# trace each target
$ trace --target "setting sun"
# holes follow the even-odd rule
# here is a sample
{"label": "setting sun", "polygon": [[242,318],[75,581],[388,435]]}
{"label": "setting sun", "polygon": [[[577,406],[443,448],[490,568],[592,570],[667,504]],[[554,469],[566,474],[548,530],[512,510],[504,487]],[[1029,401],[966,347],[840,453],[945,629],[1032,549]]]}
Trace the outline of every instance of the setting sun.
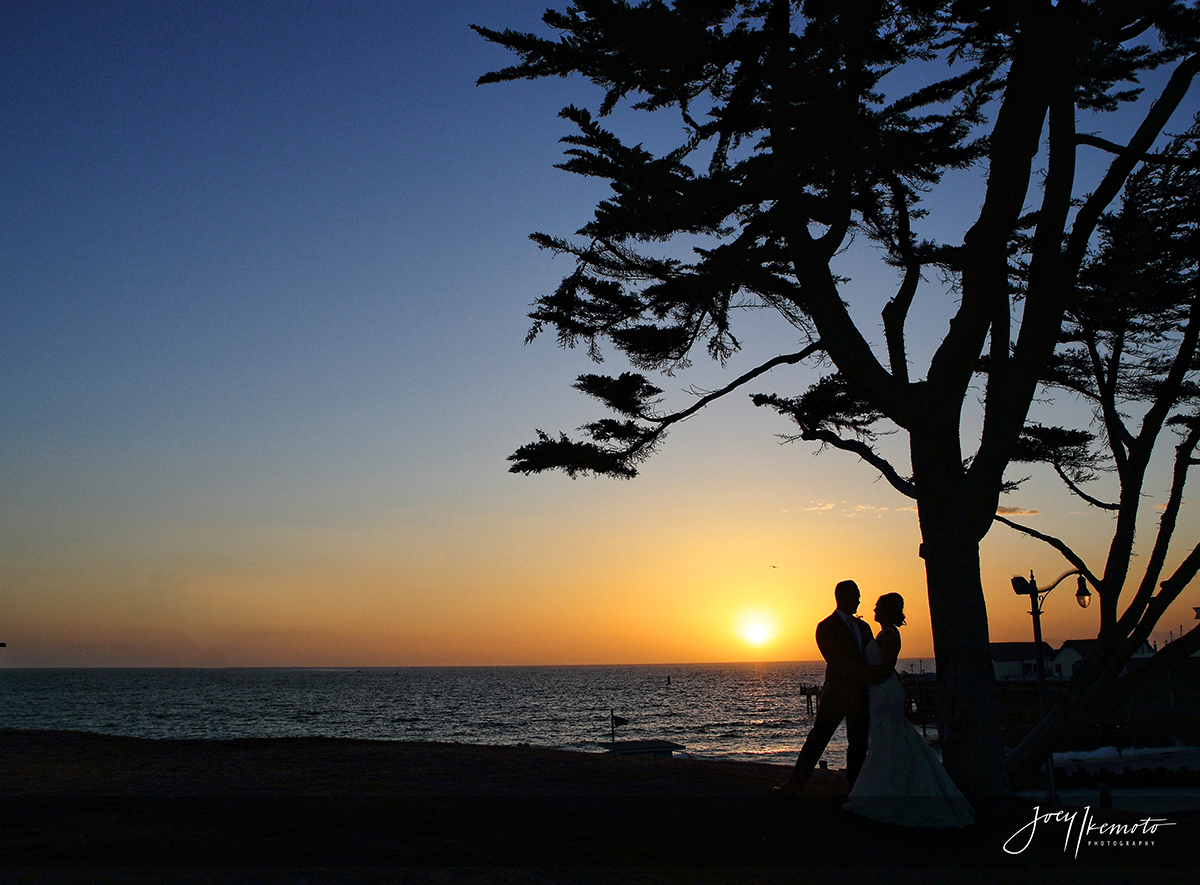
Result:
{"label": "setting sun", "polygon": [[743,631],[744,637],[750,642],[754,644],[761,644],[767,641],[770,636],[770,629],[767,625],[760,623],[754,623],[746,626]]}
{"label": "setting sun", "polygon": [[740,621],[738,633],[749,644],[759,646],[765,644],[775,636],[776,630],[772,619],[760,612],[744,615]]}

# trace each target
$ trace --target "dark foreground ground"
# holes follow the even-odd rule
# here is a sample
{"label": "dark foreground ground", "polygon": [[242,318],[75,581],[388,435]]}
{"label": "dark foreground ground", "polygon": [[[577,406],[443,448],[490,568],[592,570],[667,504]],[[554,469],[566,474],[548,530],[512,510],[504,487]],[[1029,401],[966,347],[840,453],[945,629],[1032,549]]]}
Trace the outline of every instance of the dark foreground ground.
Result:
{"label": "dark foreground ground", "polygon": [[976,825],[964,831],[936,831],[879,825],[841,810],[845,789],[841,773],[817,772],[804,795],[781,800],[770,791],[788,772],[779,766],[695,760],[622,758],[531,748],[305,738],[216,741],[155,741],[68,732],[0,731],[0,883],[176,882],[180,883],[587,882],[638,883],[915,882],[1194,883],[1200,822],[1195,816],[1167,817],[1149,834],[1144,815],[1065,809],[1076,817],[1034,822],[1034,804],[1016,803],[983,809]]}

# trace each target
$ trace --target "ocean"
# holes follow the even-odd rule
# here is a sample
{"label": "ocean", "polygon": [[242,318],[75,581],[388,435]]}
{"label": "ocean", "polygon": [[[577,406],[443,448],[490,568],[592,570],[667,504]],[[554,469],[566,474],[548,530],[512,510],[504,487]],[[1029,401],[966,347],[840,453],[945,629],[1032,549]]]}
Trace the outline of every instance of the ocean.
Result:
{"label": "ocean", "polygon": [[[822,682],[824,665],[818,662],[664,665],[354,668],[115,669],[0,669],[0,729],[63,729],[152,738],[227,738],[313,736],[507,745],[526,744],[597,753],[612,736],[610,711],[628,722],[616,729],[617,740],[664,739],[683,745],[688,756],[786,764],[793,762],[811,723],[803,688]],[[845,751],[844,729],[839,729],[824,756],[831,768],[843,767]],[[931,669],[931,661],[901,662],[901,669]]]}

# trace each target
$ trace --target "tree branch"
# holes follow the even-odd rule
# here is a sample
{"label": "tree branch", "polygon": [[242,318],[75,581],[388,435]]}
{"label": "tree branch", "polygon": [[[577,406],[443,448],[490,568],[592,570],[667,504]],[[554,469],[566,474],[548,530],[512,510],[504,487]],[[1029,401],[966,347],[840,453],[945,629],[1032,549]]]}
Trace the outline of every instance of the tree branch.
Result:
{"label": "tree branch", "polygon": [[1136,440],[1136,447],[1143,451],[1145,460],[1149,460],[1154,445],[1171,409],[1177,401],[1181,387],[1194,361],[1200,341],[1200,289],[1197,289],[1192,301],[1183,335],[1171,366],[1152,405],[1143,418],[1142,429]]}
{"label": "tree branch", "polygon": [[898,180],[894,178],[889,182],[899,229],[899,240],[894,244],[903,261],[904,275],[896,295],[883,308],[882,315],[891,373],[900,383],[907,384],[909,380],[905,336],[905,324],[920,278],[920,264],[916,257],[911,228],[911,221],[907,201]]}
{"label": "tree branch", "polygon": [[1071,205],[1076,163],[1074,81],[1077,48],[1074,35],[1061,32],[1056,26],[1041,37],[1059,42],[1053,65],[1042,74],[1048,81],[1043,93],[1047,106],[1049,155],[1041,202],[1033,235],[1022,321],[1010,359],[1011,307],[1007,288],[1002,286],[992,311],[990,367],[985,395],[985,421],[978,450],[970,469],[973,482],[988,488],[997,486],[1026,421],[1028,407],[1044,368],[1057,343],[1068,295],[1073,288],[1074,275],[1063,271],[1062,244]]}
{"label": "tree branch", "polygon": [[1087,567],[1083,559],[1070,548],[1066,543],[1055,537],[1040,532],[1027,526],[1022,525],[1006,518],[996,513],[992,519],[1017,531],[1044,542],[1055,549],[1094,586],[1098,586],[1098,580]]}
{"label": "tree branch", "polygon": [[1124,423],[1115,403],[1116,390],[1119,374],[1120,355],[1123,347],[1123,336],[1119,334],[1114,337],[1111,357],[1107,369],[1100,353],[1094,329],[1085,328],[1084,341],[1096,386],[1097,397],[1111,452],[1119,475],[1124,483],[1130,448],[1134,438]]}
{"label": "tree branch", "polygon": [[808,441],[817,441],[856,455],[879,471],[886,480],[898,491],[905,496],[915,500],[917,496],[915,486],[911,480],[900,475],[893,465],[881,456],[867,444],[859,440],[846,439],[829,430],[818,428],[804,430],[800,435],[785,437],[790,442],[798,438]]}
{"label": "tree branch", "polygon": [[707,394],[687,409],[665,416],[639,415],[644,420],[661,425],[655,431],[656,435],[670,425],[687,419],[714,401],[743,386],[750,381],[781,365],[794,365],[824,349],[819,339],[799,352],[777,356],[737,378],[724,387]]}
{"label": "tree branch", "polygon": [[[1104,582],[1100,587],[1101,607],[1101,629],[1124,620],[1128,624],[1128,613],[1118,615],[1119,598],[1122,591],[1132,555],[1137,516],[1143,486],[1156,442],[1173,405],[1177,400],[1184,379],[1193,362],[1200,336],[1200,291],[1193,298],[1183,335],[1171,366],[1152,404],[1143,417],[1141,427],[1129,450],[1129,456],[1120,472],[1121,502]],[[1149,591],[1144,582],[1138,590],[1144,600]],[[1115,403],[1106,403],[1106,410],[1116,411]],[[1173,522],[1159,527],[1173,529]]]}
{"label": "tree branch", "polygon": [[[794,83],[791,76],[791,27],[792,5],[788,0],[772,0],[767,16],[765,31],[768,43],[767,74],[769,83],[768,128],[772,149],[772,173],[776,193],[790,196],[778,200],[777,212],[796,277],[800,284],[803,308],[811,316],[833,362],[865,398],[869,398],[878,409],[902,427],[911,425],[911,407],[906,385],[899,385],[881,365],[846,308],[829,265],[829,260],[837,247],[829,248],[828,238],[838,226],[833,224],[820,243],[812,236],[795,191],[796,120],[792,102]],[[839,175],[839,188],[849,184],[847,174]],[[848,209],[846,205],[842,222],[849,222]]]}
{"label": "tree branch", "polygon": [[1119,193],[1140,157],[1148,151],[1186,95],[1192,80],[1200,70],[1200,55],[1191,55],[1182,61],[1175,69],[1159,97],[1152,105],[1130,141],[1127,149],[1115,158],[1098,187],[1087,199],[1077,213],[1068,242],[1065,256],[1068,273],[1076,272],[1082,262],[1097,223],[1105,209]]}
{"label": "tree branch", "polygon": [[1191,455],[1200,442],[1200,422],[1195,422],[1176,449],[1172,480],[1168,501],[1161,518],[1154,545],[1142,580],[1126,611],[1120,618],[1119,625],[1131,630],[1130,622],[1139,619],[1153,596],[1167,556],[1175,528],[1189,469],[1193,462]]}
{"label": "tree branch", "polygon": [[1053,465],[1056,472],[1072,493],[1076,495],[1089,504],[1098,508],[1111,511],[1115,511],[1119,509],[1120,505],[1115,503],[1110,503],[1101,501],[1085,492],[1071,479],[1056,461]]}
{"label": "tree branch", "polygon": [[1130,147],[1113,142],[1091,134],[1078,134],[1075,139],[1077,144],[1095,147],[1119,156],[1131,156],[1136,160],[1147,164],[1171,166],[1181,168],[1200,168],[1200,158],[1173,158],[1150,152],[1134,153]]}

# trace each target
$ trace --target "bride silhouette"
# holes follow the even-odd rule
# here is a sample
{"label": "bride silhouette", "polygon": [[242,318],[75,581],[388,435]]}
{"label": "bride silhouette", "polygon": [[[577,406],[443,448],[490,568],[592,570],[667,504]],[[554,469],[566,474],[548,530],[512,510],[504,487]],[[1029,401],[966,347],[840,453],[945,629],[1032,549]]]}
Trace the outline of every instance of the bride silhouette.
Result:
{"label": "bride silhouette", "polygon": [[877,637],[869,642],[865,649],[866,665],[846,665],[862,668],[869,680],[875,680],[869,687],[869,734],[867,756],[845,804],[845,809],[882,822],[910,826],[933,827],[966,827],[974,821],[974,810],[953,783],[926,742],[905,717],[905,694],[894,668],[901,648],[899,627],[905,624],[902,595],[891,592],[880,597],[875,606],[875,618],[881,628]]}

